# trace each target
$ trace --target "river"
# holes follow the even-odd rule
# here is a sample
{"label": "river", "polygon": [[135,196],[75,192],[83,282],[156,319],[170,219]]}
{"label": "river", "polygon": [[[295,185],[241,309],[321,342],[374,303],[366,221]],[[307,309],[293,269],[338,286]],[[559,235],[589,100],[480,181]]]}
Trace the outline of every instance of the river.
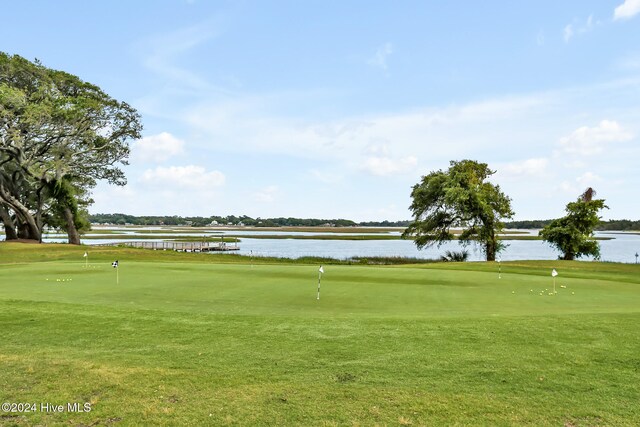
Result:
{"label": "river", "polygon": [[[372,257],[376,256],[391,257],[411,257],[427,259],[437,259],[447,251],[459,251],[463,249],[457,242],[449,242],[439,247],[434,246],[419,251],[412,241],[400,240],[324,240],[302,239],[258,239],[241,237],[240,250],[233,252],[245,255],[295,258],[307,256],[329,257],[343,259],[354,257]],[[640,252],[640,234],[621,232],[597,232],[595,236],[608,238],[612,240],[600,240],[602,261],[633,263],[637,261],[635,254]],[[506,240],[507,248],[499,255],[503,261],[519,260],[550,260],[557,259],[559,253],[545,242],[537,240]],[[468,245],[469,261],[479,261],[485,258],[477,245]],[[261,232],[251,231],[246,234],[311,235],[325,235],[330,233],[292,232]],[[103,239],[87,239],[83,242],[89,245],[122,241],[106,234]],[[44,241],[55,242],[67,241],[57,235],[50,235]],[[206,233],[175,233],[176,238],[183,236],[201,236]],[[216,232],[216,235],[230,234],[237,235],[245,234],[235,229],[227,232]],[[527,230],[527,234],[538,234],[533,230]],[[162,241],[162,239],[145,239],[145,241]]]}

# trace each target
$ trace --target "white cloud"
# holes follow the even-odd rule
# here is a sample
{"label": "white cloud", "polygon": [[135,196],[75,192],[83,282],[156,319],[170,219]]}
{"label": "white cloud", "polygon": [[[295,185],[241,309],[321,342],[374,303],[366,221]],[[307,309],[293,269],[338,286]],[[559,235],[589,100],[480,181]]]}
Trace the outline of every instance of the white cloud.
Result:
{"label": "white cloud", "polygon": [[583,192],[586,188],[595,186],[595,184],[602,182],[602,178],[592,172],[586,172],[572,180],[565,180],[560,184],[559,189],[565,193],[572,194],[576,196],[576,197]]}
{"label": "white cloud", "polygon": [[259,191],[253,194],[254,200],[259,202],[266,203],[271,203],[275,201],[279,192],[279,187],[272,185],[267,187],[266,187]]}
{"label": "white cloud", "polygon": [[583,23],[575,21],[565,26],[563,32],[563,36],[565,43],[569,43],[570,39],[576,36],[584,34],[593,30],[596,24],[601,25],[600,21],[595,22],[592,14]]}
{"label": "white cloud", "polygon": [[614,20],[627,19],[631,18],[636,15],[640,13],[640,0],[625,0],[624,3],[616,7],[614,11]]}
{"label": "white cloud", "polygon": [[323,183],[328,184],[334,184],[340,182],[342,179],[342,175],[334,172],[322,171],[315,169],[311,169],[309,172],[312,177],[316,180]]}
{"label": "white cloud", "polygon": [[112,210],[114,205],[119,205],[118,212],[123,212],[127,209],[123,206],[134,206],[139,200],[139,196],[134,188],[131,184],[124,186],[108,186],[104,183],[100,183],[92,195],[96,205],[92,206],[92,212],[116,212]]}
{"label": "white cloud", "polygon": [[224,20],[217,16],[215,16],[200,23],[169,32],[160,33],[154,37],[147,38],[137,44],[139,55],[142,59],[143,63],[148,69],[164,79],[171,81],[173,90],[180,88],[199,92],[206,90],[225,92],[221,89],[213,85],[200,75],[193,72],[182,65],[182,58],[196,48],[207,43],[216,38],[223,32]]}
{"label": "white cloud", "polygon": [[[577,197],[586,187],[576,179],[588,170],[607,179],[594,187],[610,198],[612,183],[622,175],[630,181],[639,149],[635,143],[622,144],[619,149],[606,151],[606,165],[596,156],[568,155],[559,142],[561,135],[570,140],[580,127],[599,128],[603,116],[613,120],[629,132],[638,133],[636,124],[640,122],[640,109],[633,99],[625,105],[618,105],[613,101],[640,89],[640,80],[626,79],[612,82],[545,92],[505,96],[456,105],[452,104],[380,114],[344,115],[337,119],[307,118],[280,112],[282,101],[277,94],[208,99],[176,111],[173,118],[191,130],[187,150],[203,155],[196,160],[185,156],[182,163],[171,161],[167,164],[192,164],[204,166],[207,171],[215,170],[216,158],[239,159],[240,164],[247,164],[246,156],[275,159],[274,165],[296,164],[301,166],[290,173],[280,170],[280,166],[261,173],[259,182],[250,170],[229,178],[223,187],[185,189],[169,182],[165,188],[140,180],[144,169],[157,167],[153,165],[133,170],[128,188],[135,188],[135,197],[96,197],[95,211],[118,211],[139,214],[163,214],[173,205],[173,213],[207,215],[211,212],[244,213],[254,216],[343,216],[356,219],[407,218],[409,201],[408,188],[417,182],[420,174],[447,167],[449,160],[476,159],[499,171],[495,180],[513,200],[519,220],[552,216],[551,212]],[[402,174],[403,168],[412,167],[412,162],[400,162],[413,156],[419,160],[410,173]],[[389,204],[398,206],[397,211],[382,212],[376,209]],[[312,101],[327,95],[313,93],[307,96]],[[534,160],[549,158],[544,172],[544,162]],[[557,188],[564,182],[567,193]],[[281,189],[269,192],[267,185]],[[560,156],[550,156],[555,148]],[[570,170],[565,162],[575,162]],[[315,205],[317,198],[326,202]]]}
{"label": "white cloud", "polygon": [[388,144],[389,140],[382,138],[371,138],[372,142],[365,146],[363,150],[365,157],[359,169],[375,176],[388,176],[407,173],[411,172],[417,165],[417,157],[412,155],[401,158],[395,158],[392,154]]}
{"label": "white cloud", "polygon": [[[504,137],[517,131],[519,140],[523,140],[516,124],[517,120],[543,108],[552,111],[556,95],[536,94],[532,96],[506,97],[463,105],[390,114],[352,117],[330,121],[301,121],[289,118],[274,117],[268,116],[269,103],[249,99],[245,102],[235,101],[228,103],[195,106],[184,115],[184,120],[202,135],[200,143],[208,149],[215,149],[227,152],[243,152],[275,154],[313,160],[336,161],[348,166],[391,162],[367,158],[404,158],[411,156],[440,160],[444,156],[447,160],[474,155],[492,148],[504,148]],[[389,153],[390,146],[393,150],[393,157]]]}
{"label": "white cloud", "polygon": [[166,131],[156,135],[146,136],[133,144],[132,151],[132,158],[146,162],[162,162],[179,155],[184,154],[184,141],[179,139]]}
{"label": "white cloud", "polygon": [[596,184],[602,181],[601,177],[591,172],[587,172],[576,178],[576,181],[581,188],[585,189],[589,187],[593,187],[595,183]]}
{"label": "white cloud", "polygon": [[[332,184],[331,173],[342,177],[343,183],[351,188],[363,188],[370,182],[381,184],[400,181],[408,189],[423,173],[447,167],[450,160],[475,159],[489,163],[490,167],[501,172],[504,164],[514,159],[523,160],[549,157],[548,176],[533,180],[523,173],[513,180],[506,179],[497,181],[514,199],[514,206],[521,219],[537,216],[547,208],[518,196],[534,188],[544,188],[540,192],[565,203],[563,193],[553,193],[552,189],[565,179],[577,187],[574,178],[589,169],[613,180],[617,175],[593,162],[597,157],[568,155],[559,142],[561,135],[574,142],[580,132],[571,132],[585,126],[599,128],[602,117],[613,117],[626,131],[636,133],[636,123],[640,123],[640,109],[636,102],[617,106],[614,101],[640,89],[639,79],[623,79],[594,85],[570,87],[566,89],[490,98],[476,102],[400,111],[391,113],[344,116],[336,119],[309,119],[277,113],[281,105],[274,95],[239,97],[222,101],[213,99],[189,106],[177,119],[191,126],[193,137],[189,141],[189,149],[193,145],[206,151],[224,154],[226,158],[242,156],[272,156],[283,161],[302,165],[308,173],[303,179],[308,186]],[[314,211],[311,202],[287,204],[285,198],[278,198],[279,203],[256,205],[254,193],[257,189],[247,191],[239,188],[233,190],[245,195],[243,203],[249,207],[238,210],[265,216],[265,210],[271,207],[277,217],[286,209]],[[607,151],[608,165],[616,164],[620,171],[634,170],[630,163],[638,151],[634,144],[625,143],[619,149]],[[272,172],[266,183],[287,187],[287,195],[301,190],[301,199],[306,197],[298,184],[282,181],[280,172]],[[420,160],[411,172],[403,175],[397,162],[412,156]],[[353,199],[344,201],[345,211],[357,217],[367,203],[356,203]],[[372,174],[374,170],[379,177],[388,171],[398,173],[387,180],[377,178],[373,181],[363,175],[352,181],[353,174]],[[399,206],[409,205],[402,196],[385,196]],[[518,165],[531,173],[535,170],[533,163]],[[567,169],[564,162],[583,161]],[[308,95],[310,101],[325,94]],[[323,173],[311,172],[314,168]],[[301,101],[297,97],[292,104]]]}
{"label": "white cloud", "polygon": [[562,192],[567,193],[575,193],[577,190],[576,185],[569,181],[564,180],[560,185],[559,188]]}
{"label": "white cloud", "polygon": [[563,34],[564,34],[564,39],[565,43],[568,43],[571,38],[573,37],[574,33],[572,24],[569,24],[565,26]]}
{"label": "white cloud", "polygon": [[546,158],[531,158],[527,160],[509,163],[501,167],[498,171],[499,174],[507,177],[524,176],[534,177],[537,176],[541,176],[547,173],[547,168],[550,161]]}
{"label": "white cloud", "polygon": [[525,95],[521,96],[510,96],[471,103],[455,108],[451,108],[431,117],[429,120],[435,123],[445,123],[455,121],[482,122],[493,119],[507,119],[525,113],[542,105],[549,103],[554,97],[542,93],[529,96]]}
{"label": "white cloud", "polygon": [[620,59],[616,63],[617,67],[622,70],[628,70],[635,71],[640,70],[640,53],[637,52],[626,56]]}
{"label": "white cloud", "polygon": [[[475,157],[494,149],[500,154],[509,149],[546,145],[546,151],[550,153],[564,125],[569,122],[576,130],[581,124],[577,116],[561,119],[562,115],[574,110],[577,104],[587,113],[593,107],[601,108],[597,97],[606,94],[627,92],[639,88],[640,83],[630,81],[618,86],[607,85],[497,98],[472,103],[384,114],[348,117],[332,120],[302,120],[292,117],[272,115],[274,101],[268,98],[260,100],[253,97],[191,106],[181,117],[197,136],[188,142],[199,147],[226,153],[244,153],[277,155],[310,160],[319,160],[352,167],[362,165],[368,157],[389,157],[400,158],[414,155],[422,161],[439,162],[435,165],[441,168],[443,160]],[[612,113],[630,122],[637,116],[638,110],[634,108]],[[515,157],[523,159],[546,156],[535,152]],[[522,128],[521,123],[528,123],[529,129]],[[389,153],[388,148],[393,149],[393,157]]]}
{"label": "white cloud", "polygon": [[372,143],[365,148],[365,152],[368,154],[373,155],[387,156],[391,153],[390,152],[388,145],[384,143],[380,144],[378,144]]}
{"label": "white cloud", "polygon": [[572,158],[570,159],[562,162],[563,167],[569,169],[584,169],[587,165],[584,160]]}
{"label": "white cloud", "polygon": [[129,184],[125,187],[119,187],[109,186],[105,183],[99,183],[94,193],[95,204],[92,208],[91,212],[123,212],[135,215],[160,215],[173,214],[187,216],[196,215],[200,216],[209,215],[212,209],[219,211],[225,208],[228,204],[228,200],[224,195],[225,176],[219,171],[208,171],[202,166],[182,166],[158,167],[154,169],[148,169],[134,179],[130,179]]}
{"label": "white cloud", "polygon": [[204,167],[192,165],[184,166],[157,167],[154,169],[149,169],[144,172],[140,181],[153,187],[163,187],[169,189],[192,189],[205,190],[214,187],[219,187],[225,184],[225,177],[223,173],[218,171],[207,171]]}
{"label": "white cloud", "polygon": [[373,175],[380,176],[387,176],[411,172],[417,165],[417,159],[414,155],[399,159],[395,159],[385,156],[371,156],[367,158],[362,166],[362,170],[363,170]]}
{"label": "white cloud", "polygon": [[559,144],[566,153],[576,154],[585,156],[594,155],[602,152],[610,143],[623,142],[629,140],[634,136],[622,128],[616,121],[607,120],[603,120],[595,127],[590,127],[584,126],[577,129],[567,136],[560,139]]}
{"label": "white cloud", "polygon": [[375,54],[368,60],[368,64],[372,66],[380,68],[384,70],[388,69],[387,61],[389,56],[393,53],[393,47],[391,43],[387,42],[380,46],[377,50]]}

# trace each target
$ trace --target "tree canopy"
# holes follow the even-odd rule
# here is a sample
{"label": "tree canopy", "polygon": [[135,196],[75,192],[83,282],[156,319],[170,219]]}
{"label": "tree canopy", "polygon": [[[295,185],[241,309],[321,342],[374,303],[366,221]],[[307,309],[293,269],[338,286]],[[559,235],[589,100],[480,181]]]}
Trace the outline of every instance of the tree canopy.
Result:
{"label": "tree canopy", "polygon": [[604,199],[593,199],[595,192],[590,186],[575,202],[568,203],[565,209],[567,216],[553,220],[538,233],[543,239],[562,252],[561,259],[566,260],[571,260],[585,256],[594,256],[597,260],[600,256],[600,246],[593,236],[594,230],[600,222],[599,212],[606,207]]}
{"label": "tree canopy", "polygon": [[88,224],[86,206],[92,202],[88,194],[100,179],[116,185],[125,185],[126,179],[119,165],[126,165],[129,152],[129,142],[140,137],[142,127],[138,113],[128,104],[113,99],[98,87],[68,73],[47,68],[38,61],[31,62],[17,55],[10,56],[0,51],[0,216],[7,232],[7,238],[18,237],[40,240],[43,227],[49,225],[67,229],[70,243],[79,243],[78,231]]}
{"label": "tree canopy", "polygon": [[411,194],[413,201],[410,207],[414,218],[412,222],[403,234],[404,237],[415,236],[415,243],[419,249],[435,244],[439,245],[454,238],[451,228],[463,229],[458,238],[463,245],[475,242],[481,243],[487,260],[495,260],[496,255],[502,248],[497,236],[504,226],[502,219],[512,217],[511,199],[502,192],[499,186],[486,181],[495,171],[490,170],[487,164],[469,160],[451,161],[448,171],[439,170],[422,177],[422,181],[414,186]]}

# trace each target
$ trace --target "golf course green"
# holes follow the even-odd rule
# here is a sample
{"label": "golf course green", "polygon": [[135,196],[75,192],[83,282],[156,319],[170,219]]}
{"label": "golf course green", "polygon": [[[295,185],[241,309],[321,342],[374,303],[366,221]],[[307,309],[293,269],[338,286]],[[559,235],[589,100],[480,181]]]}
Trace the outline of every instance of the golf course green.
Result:
{"label": "golf course green", "polygon": [[[433,425],[640,426],[640,265],[589,262],[547,261],[502,262],[500,278],[497,263],[438,263],[393,266],[325,265],[319,301],[316,297],[320,265],[225,255],[179,253],[110,247],[0,243],[0,395],[0,425],[300,425],[307,426]],[[551,271],[556,268],[555,290]]]}

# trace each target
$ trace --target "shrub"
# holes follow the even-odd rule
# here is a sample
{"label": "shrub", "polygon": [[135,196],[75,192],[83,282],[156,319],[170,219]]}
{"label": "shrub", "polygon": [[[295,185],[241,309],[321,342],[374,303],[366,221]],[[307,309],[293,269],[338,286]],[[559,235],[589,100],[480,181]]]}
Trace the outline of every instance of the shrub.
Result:
{"label": "shrub", "polygon": [[441,256],[441,261],[446,262],[464,262],[468,260],[469,253],[465,250],[459,252],[453,251],[446,251],[445,255]]}

